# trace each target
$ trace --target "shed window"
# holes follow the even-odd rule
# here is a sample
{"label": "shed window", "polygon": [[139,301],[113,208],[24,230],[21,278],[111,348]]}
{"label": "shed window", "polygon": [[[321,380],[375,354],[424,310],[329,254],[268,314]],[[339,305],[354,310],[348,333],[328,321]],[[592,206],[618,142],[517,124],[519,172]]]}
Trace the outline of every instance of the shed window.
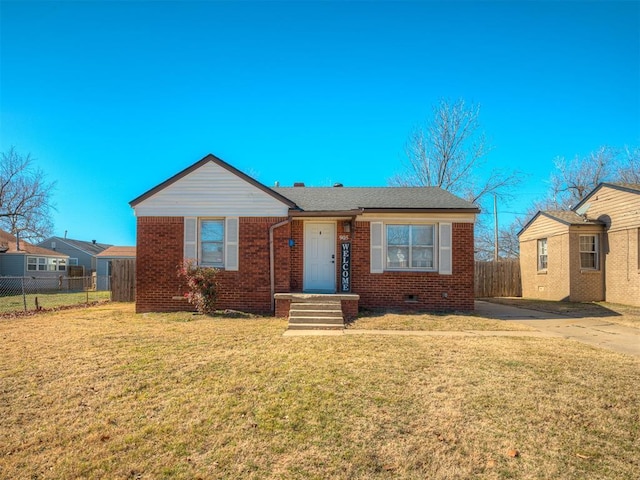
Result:
{"label": "shed window", "polygon": [[599,270],[598,253],[598,235],[581,235],[579,240],[580,244],[580,260],[581,268],[584,269]]}
{"label": "shed window", "polygon": [[547,242],[547,238],[537,240],[537,247],[538,269],[539,271],[543,271],[547,270],[548,263]]}

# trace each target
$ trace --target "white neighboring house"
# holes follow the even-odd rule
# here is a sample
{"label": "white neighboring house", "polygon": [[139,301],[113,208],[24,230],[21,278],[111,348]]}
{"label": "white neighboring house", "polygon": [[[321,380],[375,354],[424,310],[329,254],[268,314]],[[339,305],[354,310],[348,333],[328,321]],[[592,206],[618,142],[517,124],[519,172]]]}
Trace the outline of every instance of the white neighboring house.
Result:
{"label": "white neighboring house", "polygon": [[136,246],[111,246],[97,255],[96,274],[96,282],[97,290],[111,290],[111,285],[110,284],[112,272],[112,263],[114,260],[127,259],[135,260],[136,256]]}

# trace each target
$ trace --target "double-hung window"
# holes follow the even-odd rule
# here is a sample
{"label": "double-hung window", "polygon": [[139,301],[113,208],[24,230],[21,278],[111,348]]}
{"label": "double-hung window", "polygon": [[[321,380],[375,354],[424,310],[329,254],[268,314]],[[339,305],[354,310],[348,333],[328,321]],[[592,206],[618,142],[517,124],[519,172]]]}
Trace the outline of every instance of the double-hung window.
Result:
{"label": "double-hung window", "polygon": [[431,270],[435,269],[435,225],[418,225],[388,224],[386,227],[386,268],[391,269],[416,269]]}
{"label": "double-hung window", "polygon": [[239,270],[239,219],[235,217],[217,218],[195,217],[184,217],[184,259],[194,260],[201,266],[223,268],[227,270]]}
{"label": "double-hung window", "polygon": [[598,249],[598,235],[581,235],[579,239],[580,249],[580,264],[582,269],[599,270]]}
{"label": "double-hung window", "polygon": [[537,253],[538,263],[537,261],[538,267],[536,268],[540,271],[544,271],[547,270],[548,263],[547,244],[547,240],[548,239],[544,238],[537,241]]}
{"label": "double-hung window", "polygon": [[224,221],[221,219],[202,219],[200,222],[200,234],[199,238],[200,256],[200,263],[204,266],[213,266],[222,267],[224,264]]}

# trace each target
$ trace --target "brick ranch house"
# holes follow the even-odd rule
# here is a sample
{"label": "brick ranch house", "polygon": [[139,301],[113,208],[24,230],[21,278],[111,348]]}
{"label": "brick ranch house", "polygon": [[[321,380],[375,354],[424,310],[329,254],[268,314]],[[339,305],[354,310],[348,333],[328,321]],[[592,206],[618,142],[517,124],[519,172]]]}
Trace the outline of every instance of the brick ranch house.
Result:
{"label": "brick ranch house", "polygon": [[360,308],[385,308],[470,311],[474,309],[474,222],[478,207],[439,188],[431,187],[401,188],[381,188],[311,187],[269,188],[211,154],[130,202],[137,218],[136,312],[184,311],[193,309],[184,299],[176,269],[186,259],[196,259],[198,264],[220,268],[218,307],[286,317],[293,293],[311,292],[333,294],[341,300],[345,317],[353,318]]}
{"label": "brick ranch house", "polygon": [[519,231],[521,276],[523,297],[550,300],[563,300],[579,302],[602,301],[640,306],[640,184],[616,183],[601,183],[570,211],[540,211]]}

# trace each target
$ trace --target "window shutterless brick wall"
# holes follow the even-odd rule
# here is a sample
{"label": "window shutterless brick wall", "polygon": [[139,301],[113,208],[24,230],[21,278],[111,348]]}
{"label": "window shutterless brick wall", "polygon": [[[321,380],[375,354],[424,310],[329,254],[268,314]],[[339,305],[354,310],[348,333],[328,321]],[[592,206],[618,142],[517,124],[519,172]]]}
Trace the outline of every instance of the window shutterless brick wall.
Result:
{"label": "window shutterless brick wall", "polygon": [[[163,311],[192,311],[193,307],[184,300],[177,298],[184,295],[184,287],[177,276],[178,266],[182,263],[184,234],[183,217],[139,217],[137,239],[137,286],[136,312]],[[269,227],[285,218],[274,217],[246,218],[242,217],[239,223],[239,271],[221,270],[219,274],[218,309],[234,309],[259,313],[270,313],[271,307],[269,253]],[[290,265],[288,240],[290,236],[290,225],[285,225],[274,230],[275,276],[276,291],[289,291]]]}
{"label": "window shutterless brick wall", "polygon": [[640,306],[640,233],[638,228],[628,229],[608,232],[603,245],[606,280],[606,301],[630,305]]}
{"label": "window shutterless brick wall", "polygon": [[137,217],[136,285],[136,312],[171,311],[190,310],[190,305],[184,300],[176,300],[182,293],[177,275],[178,267],[181,263],[183,254],[184,224],[183,217]]}

